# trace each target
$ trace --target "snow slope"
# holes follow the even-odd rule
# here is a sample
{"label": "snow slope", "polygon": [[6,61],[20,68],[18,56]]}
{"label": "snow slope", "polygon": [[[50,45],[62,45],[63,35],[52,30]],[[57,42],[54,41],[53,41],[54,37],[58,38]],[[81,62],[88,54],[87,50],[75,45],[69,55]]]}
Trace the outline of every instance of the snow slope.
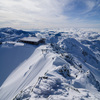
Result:
{"label": "snow slope", "polygon": [[[23,89],[27,86],[30,85],[34,85],[39,76],[43,75],[44,74],[46,69],[49,69],[50,65],[48,67],[48,64],[51,64],[49,63],[53,61],[49,59],[52,57],[50,56],[51,57],[43,55],[41,49],[42,48],[44,47],[40,47],[38,48],[34,51],[34,53],[29,57],[31,58],[29,58],[13,71],[12,75],[11,73],[10,75],[3,84],[0,91],[1,91],[1,94],[0,94],[2,97],[1,96],[2,100],[8,99],[9,100],[13,99],[11,98],[16,95],[16,93],[20,92]],[[3,97],[6,93],[7,96]],[[4,87],[4,91],[3,89]],[[6,91],[5,89],[6,87]]]}
{"label": "snow slope", "polygon": [[[12,71],[18,66],[25,60],[29,57],[30,57],[33,52],[34,48],[29,46],[21,46],[23,45],[19,46],[19,44],[14,45],[16,46],[11,47],[11,43],[10,45],[8,44],[6,44],[5,46],[5,44],[1,46],[0,47],[0,87],[1,85]],[[7,46],[8,45],[9,45],[9,47]]]}
{"label": "snow slope", "polygon": [[[13,49],[17,48],[21,48],[18,50],[26,50],[26,57],[24,57],[24,52],[21,54],[23,55],[21,60],[16,64],[18,66],[15,66],[13,62],[12,65],[14,66],[9,73],[12,71],[12,72],[4,82],[2,86],[0,88],[0,100],[43,100],[74,100],[99,100],[100,98],[100,43],[99,45],[100,39],[100,33],[89,31],[77,30],[77,29],[71,30],[62,32],[60,31],[46,31],[39,33],[34,34],[37,36],[45,37],[46,39],[46,44],[42,45],[41,44],[37,46],[33,45],[25,44],[18,43],[11,40],[9,41],[11,42],[3,42],[0,49],[2,52],[2,49],[10,49],[18,54],[18,52]],[[14,59],[14,55],[10,58]],[[16,59],[20,57],[16,56]],[[31,48],[27,50],[26,49],[26,48]],[[8,56],[9,58],[9,55],[5,55]],[[4,61],[3,59],[2,62]],[[14,70],[12,69],[15,68]]]}

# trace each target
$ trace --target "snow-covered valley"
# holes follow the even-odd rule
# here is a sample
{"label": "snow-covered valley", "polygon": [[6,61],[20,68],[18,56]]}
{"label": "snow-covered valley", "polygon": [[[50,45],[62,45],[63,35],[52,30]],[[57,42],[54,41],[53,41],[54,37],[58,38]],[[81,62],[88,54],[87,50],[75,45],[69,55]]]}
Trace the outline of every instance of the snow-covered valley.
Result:
{"label": "snow-covered valley", "polygon": [[[69,29],[64,31],[58,30],[49,30],[41,31],[27,32],[10,28],[2,28],[4,29],[0,29],[0,78],[1,82],[0,84],[2,84],[0,88],[0,100],[100,100],[100,33],[98,32],[88,31],[76,29]],[[23,38],[25,37],[35,37],[39,39],[45,39],[45,43],[34,44],[30,44],[29,41],[25,43],[18,41]]]}

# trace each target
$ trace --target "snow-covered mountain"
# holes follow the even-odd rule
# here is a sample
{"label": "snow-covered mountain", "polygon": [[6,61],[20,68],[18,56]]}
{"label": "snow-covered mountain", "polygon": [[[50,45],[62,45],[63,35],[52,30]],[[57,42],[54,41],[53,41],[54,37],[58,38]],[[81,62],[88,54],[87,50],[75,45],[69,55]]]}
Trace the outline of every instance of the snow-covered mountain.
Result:
{"label": "snow-covered mountain", "polygon": [[[0,90],[0,100],[100,100],[100,33],[98,32],[89,31],[85,31],[77,29],[72,29],[63,31],[57,30],[52,30],[28,32],[23,31],[10,28],[4,28],[0,29],[0,64],[0,80],[2,80]],[[45,39],[45,43],[41,43],[37,45],[28,42],[24,43],[18,41],[25,36],[27,40],[27,37],[35,37],[39,39],[41,38]]]}
{"label": "snow-covered mountain", "polygon": [[0,42],[7,41],[17,41],[18,39],[23,37],[34,36],[35,33],[39,33],[39,31],[28,31],[18,30],[8,27],[6,28],[0,28]]}

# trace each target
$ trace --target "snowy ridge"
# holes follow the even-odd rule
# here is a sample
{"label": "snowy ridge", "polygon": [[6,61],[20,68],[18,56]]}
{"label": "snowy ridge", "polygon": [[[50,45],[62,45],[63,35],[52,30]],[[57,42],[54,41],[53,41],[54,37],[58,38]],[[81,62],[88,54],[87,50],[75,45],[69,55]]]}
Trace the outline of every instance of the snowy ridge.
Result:
{"label": "snowy ridge", "polygon": [[[36,35],[34,36],[40,35],[46,39],[46,45],[39,45],[37,46],[27,44],[23,44],[23,45],[19,43],[18,45],[16,43],[17,40],[14,42],[11,39],[9,44],[9,42],[5,42],[1,44],[1,48],[7,48],[10,46],[12,49],[15,44],[17,45],[18,46],[27,47],[29,46],[33,50],[33,54],[28,58],[24,61],[17,67],[15,69],[8,77],[3,84],[0,89],[0,99],[3,100],[55,100],[99,100],[100,98],[100,43],[100,33],[88,31],[74,30],[71,30],[62,32],[56,31],[46,31],[34,34]],[[28,35],[32,37],[32,34]],[[14,45],[10,45],[12,44],[14,43]]]}
{"label": "snowy ridge", "polygon": [[[35,83],[36,79],[40,76],[45,73],[45,70],[42,70],[45,68],[46,70],[45,66],[47,66],[49,62],[48,60],[48,56],[45,60],[44,56],[43,56],[40,48],[36,49],[31,57],[22,64],[16,69],[15,70],[7,79],[2,86],[2,88],[8,87],[9,89],[7,90],[12,92],[11,93],[9,96],[9,92],[5,91],[4,91],[0,94],[2,95],[6,93],[8,93],[8,96],[6,98],[8,98],[8,100],[12,99],[11,97],[15,95],[14,92],[16,93],[18,91],[19,93],[20,89],[26,88],[25,87],[30,84],[31,84],[31,85]],[[31,82],[34,78],[34,82],[31,83]],[[4,99],[5,99],[5,98],[1,98]],[[12,88],[9,88],[10,87]]]}

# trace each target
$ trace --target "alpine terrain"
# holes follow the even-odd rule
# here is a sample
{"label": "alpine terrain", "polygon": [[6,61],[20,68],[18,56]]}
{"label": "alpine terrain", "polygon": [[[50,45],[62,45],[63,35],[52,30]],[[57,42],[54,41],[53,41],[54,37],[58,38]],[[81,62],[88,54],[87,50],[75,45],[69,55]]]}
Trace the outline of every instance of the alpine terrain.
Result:
{"label": "alpine terrain", "polygon": [[100,100],[100,32],[89,31],[85,31],[85,29],[75,29],[77,28],[60,30],[61,29],[55,30],[50,30],[30,31],[26,31],[18,30],[10,28],[0,28],[0,100]]}

